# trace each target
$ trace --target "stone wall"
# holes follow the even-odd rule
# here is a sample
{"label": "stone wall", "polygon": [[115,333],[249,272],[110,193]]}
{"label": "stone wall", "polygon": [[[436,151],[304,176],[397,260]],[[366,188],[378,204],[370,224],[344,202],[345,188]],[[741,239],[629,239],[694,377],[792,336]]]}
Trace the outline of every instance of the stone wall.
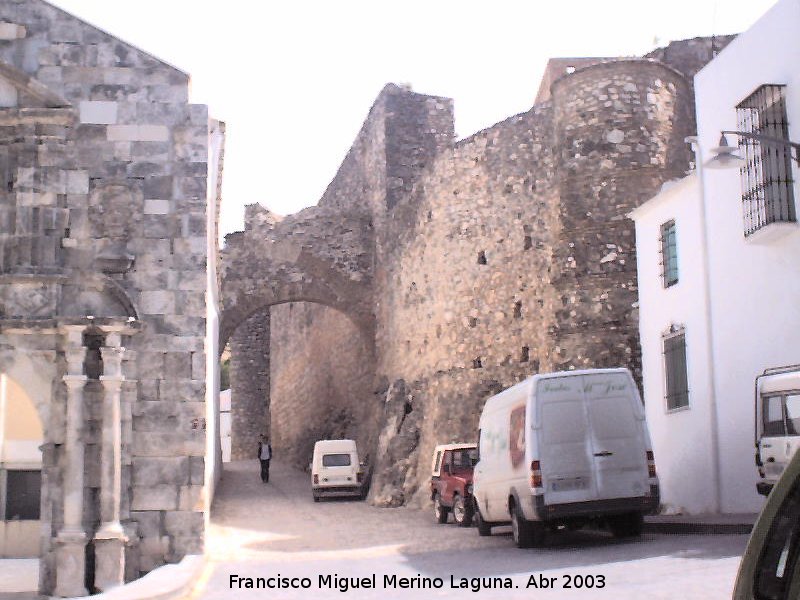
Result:
{"label": "stone wall", "polygon": [[332,308],[308,303],[288,303],[271,308],[272,319],[271,354],[271,385],[269,389],[272,445],[276,455],[304,469],[310,464],[314,443],[321,439],[355,439],[362,457],[369,459],[377,438],[382,398],[374,394],[373,379],[375,371],[373,341],[369,331],[362,330],[344,314]]}
{"label": "stone wall", "polygon": [[[683,137],[694,132],[692,90],[686,76],[663,62],[643,59],[584,59],[574,72],[552,76],[545,102],[453,144],[450,102],[388,85],[381,93],[347,158],[317,207],[368,211],[373,218],[375,242],[372,293],[375,322],[375,388],[382,398],[370,501],[380,506],[423,501],[431,453],[436,443],[475,440],[482,405],[489,396],[537,372],[588,367],[627,366],[639,377],[635,243],[626,214],[657,191],[664,181],[684,175],[691,158]],[[353,351],[352,345],[339,345],[327,338],[319,308],[308,307],[303,328],[287,317],[272,321],[272,395],[280,388],[298,390],[294,403],[303,408],[307,427],[315,431],[313,384],[302,398],[308,379],[333,375],[333,388],[355,376],[344,363],[333,373],[314,347],[322,340],[340,354]],[[710,52],[711,39],[674,43],[664,59],[693,73]]]}
{"label": "stone wall", "polygon": [[[72,596],[115,584],[115,577],[135,578],[157,566],[203,550],[205,423],[205,312],[207,252],[206,229],[209,122],[206,106],[188,104],[188,75],[40,0],[6,0],[0,4],[0,20],[20,26],[0,43],[0,80],[15,90],[0,113],[0,160],[3,176],[0,215],[0,339],[4,368],[12,368],[26,353],[40,352],[54,366],[53,397],[45,418],[42,519],[41,593]],[[117,482],[110,466],[114,388],[119,382],[122,479]],[[85,457],[84,494],[65,493],[74,482],[66,474]],[[68,425],[72,393],[85,398],[85,422]],[[126,532],[124,567],[106,549],[121,542],[114,527],[118,520]],[[85,578],[82,564],[85,544],[88,548]],[[83,370],[79,359],[82,352],[88,352]],[[108,370],[121,361],[119,373]],[[77,510],[77,525],[68,523]]]}
{"label": "stone wall", "polygon": [[260,435],[269,433],[270,429],[269,405],[268,400],[270,385],[270,308],[254,314],[240,327],[236,330],[230,341],[231,353],[230,372],[231,392],[231,460],[255,459]]}

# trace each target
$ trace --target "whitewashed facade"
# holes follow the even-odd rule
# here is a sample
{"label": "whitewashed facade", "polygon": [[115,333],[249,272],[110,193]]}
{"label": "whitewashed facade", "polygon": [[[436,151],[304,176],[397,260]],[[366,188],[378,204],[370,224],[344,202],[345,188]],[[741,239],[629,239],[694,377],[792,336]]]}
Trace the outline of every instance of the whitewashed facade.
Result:
{"label": "whitewashed facade", "polygon": [[[797,163],[791,160],[788,204],[792,213],[745,235],[746,227],[742,198],[744,179],[737,168],[721,170],[704,168],[662,192],[631,214],[636,224],[644,394],[662,485],[662,499],[668,510],[690,513],[735,513],[759,511],[763,500],[755,491],[754,438],[754,378],[768,367],[800,363],[800,230],[795,218],[799,193]],[[784,97],[789,140],[800,140],[800,0],[781,0],[749,30],[741,35],[695,76],[700,164],[709,160],[723,130],[741,130],[742,103],[765,85],[775,86]],[[685,331],[689,406],[673,410],[666,409],[663,338],[678,327]],[[670,220],[675,220],[679,277],[677,283],[666,288],[662,279],[661,226]]]}

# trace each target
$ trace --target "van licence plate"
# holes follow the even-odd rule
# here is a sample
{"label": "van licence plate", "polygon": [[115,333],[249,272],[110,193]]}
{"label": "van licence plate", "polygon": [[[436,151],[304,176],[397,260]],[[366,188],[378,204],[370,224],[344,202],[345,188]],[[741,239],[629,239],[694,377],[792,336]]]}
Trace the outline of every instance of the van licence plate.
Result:
{"label": "van licence plate", "polygon": [[583,478],[571,478],[567,479],[561,479],[549,482],[551,491],[569,491],[579,489],[583,489],[587,487],[587,481]]}

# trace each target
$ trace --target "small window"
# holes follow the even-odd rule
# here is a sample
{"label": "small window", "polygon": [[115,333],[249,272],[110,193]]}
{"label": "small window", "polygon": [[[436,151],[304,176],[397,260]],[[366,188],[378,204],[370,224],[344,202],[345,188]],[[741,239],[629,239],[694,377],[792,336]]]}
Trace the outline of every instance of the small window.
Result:
{"label": "small window", "polygon": [[[741,169],[742,197],[744,220],[744,235],[749,236],[772,222],[796,222],[793,189],[791,148],[787,145],[764,143],[760,140],[739,136],[739,145],[745,164]],[[786,85],[763,85],[737,106],[738,131],[788,141],[788,124],[786,112]]]}
{"label": "small window", "polygon": [[763,398],[763,436],[786,436],[783,417],[782,402],[783,398],[780,396],[772,396]]}
{"label": "small window", "polygon": [[323,455],[322,461],[323,467],[334,467],[351,466],[351,459],[350,454],[343,453],[341,454],[327,454]]}
{"label": "small window", "polygon": [[688,380],[686,354],[685,334],[682,329],[675,333],[671,333],[663,338],[663,343],[666,386],[666,398],[667,410],[674,410],[688,406]]}
{"label": "small window", "polygon": [[436,453],[434,467],[433,469],[434,473],[438,473],[440,471],[441,463],[442,453],[443,452],[439,451]]}
{"label": "small window", "polygon": [[664,287],[670,287],[678,282],[678,269],[675,220],[671,220],[661,225],[660,237],[661,251],[662,278]]}
{"label": "small window", "polygon": [[786,396],[785,400],[786,418],[786,427],[788,435],[800,435],[800,395],[796,394],[791,394]]}
{"label": "small window", "polygon": [[7,472],[5,520],[38,520],[40,516],[41,478],[41,471],[11,470]]}

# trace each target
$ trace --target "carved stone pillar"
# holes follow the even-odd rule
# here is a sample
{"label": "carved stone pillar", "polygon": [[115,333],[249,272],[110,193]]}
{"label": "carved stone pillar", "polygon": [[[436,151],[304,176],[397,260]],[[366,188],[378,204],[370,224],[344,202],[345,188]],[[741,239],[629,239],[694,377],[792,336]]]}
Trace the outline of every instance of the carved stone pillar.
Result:
{"label": "carved stone pillar", "polygon": [[56,567],[56,582],[55,595],[62,597],[84,596],[88,593],[84,585],[85,573],[85,549],[87,537],[83,528],[84,496],[84,443],[82,437],[84,426],[84,388],[87,378],[83,373],[84,360],[87,349],[83,346],[83,335],[85,327],[81,325],[61,327],[61,333],[66,337],[65,354],[67,368],[63,380],[67,388],[66,434],[64,447],[63,476],[64,514],[63,525],[57,536]]}
{"label": "carved stone pillar", "polygon": [[127,539],[120,521],[122,453],[121,430],[121,391],[124,378],[122,371],[122,360],[125,350],[121,344],[121,327],[109,326],[100,327],[106,334],[105,347],[101,348],[103,367],[103,373],[100,377],[104,390],[102,430],[100,508],[101,525],[94,537],[96,562],[95,579],[95,587],[102,591],[123,584],[125,571],[124,550]]}

